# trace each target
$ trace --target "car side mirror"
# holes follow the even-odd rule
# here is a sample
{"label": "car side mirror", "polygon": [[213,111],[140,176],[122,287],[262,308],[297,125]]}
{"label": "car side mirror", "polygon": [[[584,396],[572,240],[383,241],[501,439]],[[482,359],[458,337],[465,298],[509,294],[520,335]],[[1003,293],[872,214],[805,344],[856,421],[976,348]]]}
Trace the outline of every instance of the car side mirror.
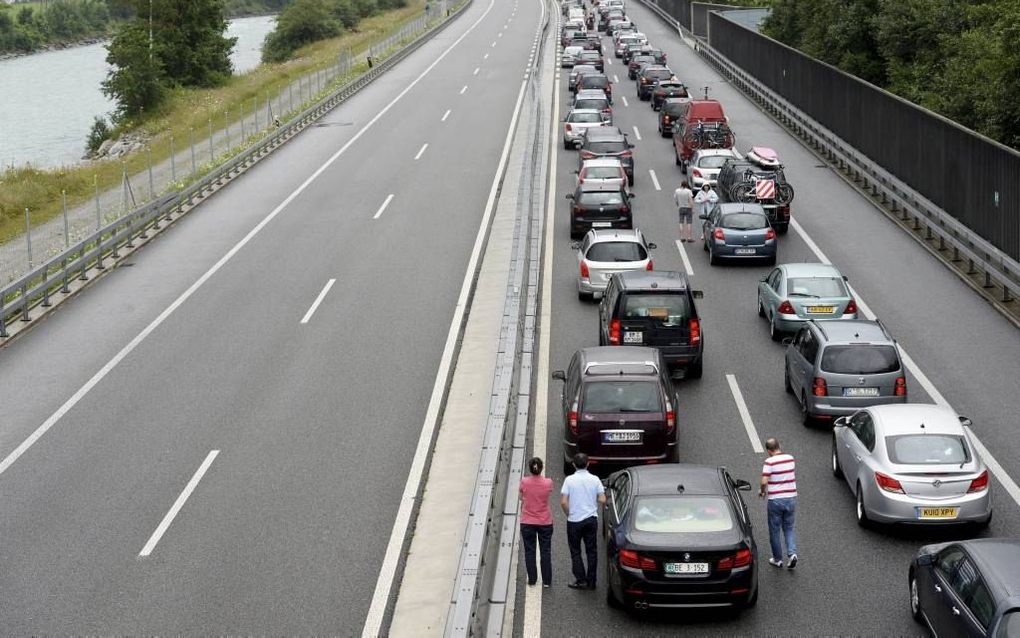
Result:
{"label": "car side mirror", "polygon": [[759,278],[759,282],[764,283],[766,283],[768,278],[768,275],[764,275]]}
{"label": "car side mirror", "polygon": [[970,427],[974,424],[972,424],[972,420],[967,417],[963,416],[959,416],[959,420],[962,426],[966,427]]}
{"label": "car side mirror", "polygon": [[657,249],[657,245],[654,243],[648,243],[647,245],[648,249],[653,249],[651,250]]}
{"label": "car side mirror", "polygon": [[926,553],[917,556],[915,560],[918,566],[930,566],[934,564],[935,560],[934,554]]}
{"label": "car side mirror", "polygon": [[[579,149],[583,146],[583,142],[580,140],[576,140],[573,142],[575,149]],[[609,120],[606,119],[602,120],[604,121],[604,122]]]}
{"label": "car side mirror", "polygon": [[553,379],[565,382],[566,378],[565,372],[562,370],[555,370],[551,375]]}
{"label": "car side mirror", "polygon": [[848,277],[846,275],[842,275],[844,276],[842,277],[845,282],[848,282]]}
{"label": "car side mirror", "polygon": [[788,346],[792,344],[794,339],[793,337],[784,337],[781,341],[782,344]]}
{"label": "car side mirror", "polygon": [[833,423],[834,427],[846,427],[848,424],[848,417],[842,416],[835,419]]}
{"label": "car side mirror", "polygon": [[705,214],[699,214],[699,219],[706,220],[710,219],[709,218],[709,215]]}
{"label": "car side mirror", "polygon": [[581,248],[581,242],[579,241],[572,241],[570,245],[572,249],[577,250]]}
{"label": "car side mirror", "polygon": [[565,195],[565,199],[572,200],[576,197],[575,196],[573,193],[569,193]]}
{"label": "car side mirror", "polygon": [[693,290],[692,293],[693,298],[697,299],[701,299],[705,296],[702,290]]}
{"label": "car side mirror", "polygon": [[628,192],[628,197],[631,199],[633,199],[637,197],[637,195],[636,194],[632,192]]}
{"label": "car side mirror", "polygon": [[630,143],[628,143],[628,148],[634,148],[635,146],[634,144]]}
{"label": "car side mirror", "polygon": [[751,491],[751,485],[748,481],[741,479],[736,479],[733,483],[736,488],[741,491]]}

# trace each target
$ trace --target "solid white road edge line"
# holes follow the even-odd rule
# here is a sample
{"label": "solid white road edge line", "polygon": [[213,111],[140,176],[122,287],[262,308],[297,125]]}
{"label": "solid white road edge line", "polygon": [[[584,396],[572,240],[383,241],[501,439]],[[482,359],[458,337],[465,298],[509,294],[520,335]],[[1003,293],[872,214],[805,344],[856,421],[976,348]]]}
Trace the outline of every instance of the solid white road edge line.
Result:
{"label": "solid white road edge line", "polygon": [[415,161],[419,160],[429,145],[428,143],[424,143],[420,149],[414,157]]}
{"label": "solid white road edge line", "polygon": [[383,213],[393,199],[395,194],[390,193],[386,198],[379,208],[377,210],[372,219],[376,219],[380,218]]}
{"label": "solid white road edge line", "polygon": [[742,394],[737,383],[736,377],[732,374],[726,374],[726,378],[732,395],[735,402],[746,432],[750,440],[752,447],[756,453],[761,454],[765,452],[757,431],[754,425]]}
{"label": "solid white road edge line", "polygon": [[478,263],[493,212],[500,179],[508,160],[513,134],[517,124],[528,82],[522,81],[521,86],[479,229],[461,288],[428,407],[415,453],[390,537],[362,634],[363,638],[375,637],[379,635],[403,546],[407,533],[415,500],[423,478],[425,465],[431,445],[457,342]]}
{"label": "solid white road edge line", "polygon": [[218,454],[220,450],[211,450],[205,459],[153,533],[139,554],[139,557],[146,557],[150,555],[202,478]]}
{"label": "solid white road edge line", "polygon": [[482,21],[495,5],[495,0],[491,0],[483,15],[448,47],[395,97],[364,125],[360,130],[317,169],[222,257],[109,361],[42,424],[0,463],[0,476],[7,470],[94,387],[178,308],[230,260],[267,225],[358,140],[422,79]]}
{"label": "solid white road edge line", "polygon": [[682,242],[680,240],[676,240],[675,243],[678,250],[682,259],[686,272],[689,277],[693,276],[694,274],[692,267]]}
{"label": "solid white road edge line", "polygon": [[[995,458],[970,427],[966,427],[970,437],[986,465],[1016,504],[1020,507],[1020,487]],[[952,406],[900,344],[897,344],[904,364],[910,371],[932,400],[938,405],[952,409]],[[798,234],[821,262],[828,264],[832,263],[821,250],[800,224],[795,219],[791,219],[791,225]],[[866,317],[871,320],[875,320],[877,316],[864,301],[856,290],[850,287],[856,301]]]}
{"label": "solid white road edge line", "polygon": [[654,169],[649,169],[649,174],[654,187],[656,191],[661,191],[661,187]]}
{"label": "solid white road edge line", "polygon": [[300,321],[301,324],[307,324],[331,288],[335,284],[336,278],[330,278]]}

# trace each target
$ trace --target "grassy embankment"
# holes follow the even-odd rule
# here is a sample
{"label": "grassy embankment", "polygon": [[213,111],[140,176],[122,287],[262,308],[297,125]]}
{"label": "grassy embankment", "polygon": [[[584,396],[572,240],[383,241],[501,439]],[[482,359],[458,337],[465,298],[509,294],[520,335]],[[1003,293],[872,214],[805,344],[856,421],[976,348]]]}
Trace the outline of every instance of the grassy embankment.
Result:
{"label": "grassy embankment", "polygon": [[[210,118],[215,132],[224,127],[224,113],[230,122],[234,149],[216,159],[217,164],[258,140],[249,134],[245,145],[241,146],[237,118],[241,108],[250,115],[253,99],[257,98],[261,108],[260,119],[265,113],[264,98],[267,93],[273,96],[305,74],[334,64],[340,52],[350,49],[357,55],[371,44],[384,39],[409,19],[423,10],[424,0],[411,0],[408,6],[362,20],[356,31],[348,32],[339,37],[314,43],[299,50],[292,60],[284,63],[263,65],[252,71],[235,77],[225,86],[211,89],[177,89],[158,111],[148,114],[141,120],[123,123],[114,131],[113,138],[128,131],[144,134],[149,139],[153,165],[169,159],[171,134],[178,153],[186,148],[191,130],[195,131],[196,149],[208,148],[199,144],[199,140],[205,140]],[[99,161],[56,169],[10,168],[0,173],[0,244],[24,234],[24,209],[30,209],[33,225],[42,223],[62,213],[61,192],[66,190],[69,209],[84,204],[94,196],[95,184],[102,191],[118,187],[122,179],[122,159],[130,175],[144,171],[148,165],[147,153],[143,150],[120,159]],[[353,73],[358,74],[366,70],[366,65],[362,62],[354,66]],[[178,166],[178,176],[190,170],[190,165]],[[209,172],[212,162],[198,168],[200,173]]]}

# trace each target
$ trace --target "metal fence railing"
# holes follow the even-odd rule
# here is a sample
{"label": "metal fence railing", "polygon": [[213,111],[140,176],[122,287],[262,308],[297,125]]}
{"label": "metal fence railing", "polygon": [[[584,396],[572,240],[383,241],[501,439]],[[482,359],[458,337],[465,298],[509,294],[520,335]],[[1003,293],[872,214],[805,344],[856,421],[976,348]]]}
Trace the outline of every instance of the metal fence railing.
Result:
{"label": "metal fence railing", "polygon": [[64,297],[77,282],[84,282],[107,269],[108,264],[146,240],[149,235],[193,208],[199,202],[376,79],[446,26],[473,1],[465,0],[437,21],[427,20],[424,15],[413,18],[387,40],[387,48],[376,49],[372,66],[365,72],[294,115],[289,121],[280,124],[247,149],[215,166],[189,186],[176,189],[95,229],[61,251],[0,289],[0,339],[8,339],[10,321],[32,322],[40,312],[33,313],[33,309],[51,307],[55,296]]}

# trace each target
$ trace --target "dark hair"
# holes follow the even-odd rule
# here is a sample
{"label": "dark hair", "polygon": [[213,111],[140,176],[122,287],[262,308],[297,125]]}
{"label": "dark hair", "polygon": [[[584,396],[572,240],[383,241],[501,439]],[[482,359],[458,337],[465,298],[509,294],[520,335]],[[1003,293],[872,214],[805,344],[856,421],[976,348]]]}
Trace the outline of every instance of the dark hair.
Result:
{"label": "dark hair", "polygon": [[681,187],[684,188],[689,188],[689,185],[687,181],[685,180],[681,182]]}
{"label": "dark hair", "polygon": [[768,438],[765,443],[766,449],[770,451],[776,451],[780,450],[780,445],[778,439],[774,438]]}
{"label": "dark hair", "polygon": [[544,465],[544,464],[541,458],[537,457],[533,457],[529,462],[529,470],[532,475],[541,475]]}
{"label": "dark hair", "polygon": [[579,452],[573,456],[573,463],[576,469],[585,469],[588,464],[588,457],[585,453]]}

